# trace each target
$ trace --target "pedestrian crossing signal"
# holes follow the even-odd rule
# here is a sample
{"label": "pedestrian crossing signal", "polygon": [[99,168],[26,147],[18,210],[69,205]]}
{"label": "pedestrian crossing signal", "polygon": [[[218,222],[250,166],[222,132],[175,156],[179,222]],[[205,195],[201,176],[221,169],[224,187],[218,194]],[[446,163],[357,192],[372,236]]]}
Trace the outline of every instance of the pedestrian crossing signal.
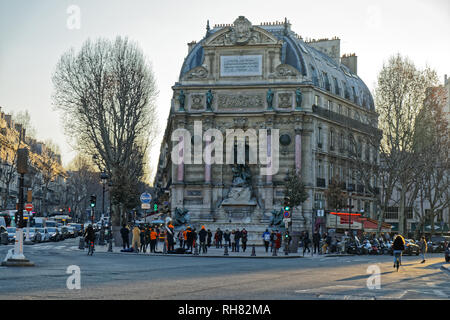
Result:
{"label": "pedestrian crossing signal", "polygon": [[154,208],[155,213],[158,209],[158,206],[155,202],[154,207]]}
{"label": "pedestrian crossing signal", "polygon": [[96,196],[94,195],[92,195],[90,199],[90,204],[93,209],[96,205]]}

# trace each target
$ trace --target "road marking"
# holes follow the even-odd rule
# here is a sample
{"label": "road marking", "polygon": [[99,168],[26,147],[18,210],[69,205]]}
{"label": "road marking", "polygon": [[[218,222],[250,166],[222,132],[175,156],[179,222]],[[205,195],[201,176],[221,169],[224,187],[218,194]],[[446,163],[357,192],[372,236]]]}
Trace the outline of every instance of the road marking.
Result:
{"label": "road marking", "polygon": [[448,298],[448,295],[443,292],[444,291],[439,290],[435,290],[437,289],[433,290],[434,293],[438,296],[439,296],[443,297]]}
{"label": "road marking", "polygon": [[375,297],[365,296],[344,295],[335,295],[321,294],[317,297],[319,298],[333,300],[375,300]]}
{"label": "road marking", "polygon": [[358,286],[344,285],[336,285],[334,286],[329,286],[314,288],[297,290],[295,291],[296,293],[311,292],[317,291],[343,289],[360,289],[362,288]]}

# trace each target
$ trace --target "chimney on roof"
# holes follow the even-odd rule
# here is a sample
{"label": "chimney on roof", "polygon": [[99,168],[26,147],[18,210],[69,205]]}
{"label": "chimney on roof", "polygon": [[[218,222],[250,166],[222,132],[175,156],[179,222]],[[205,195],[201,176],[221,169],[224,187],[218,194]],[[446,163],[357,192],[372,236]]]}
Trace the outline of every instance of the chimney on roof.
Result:
{"label": "chimney on roof", "polygon": [[341,58],[341,63],[351,70],[350,71],[354,74],[357,75],[357,57],[354,53],[352,54],[344,54]]}
{"label": "chimney on roof", "polygon": [[336,37],[332,39],[323,39],[317,40],[313,39],[313,40],[309,39],[308,45],[322,52],[330,57],[338,64],[339,64],[340,54],[340,39]]}
{"label": "chimney on roof", "polygon": [[196,41],[191,41],[193,42],[188,43],[188,54],[189,54],[196,44]]}

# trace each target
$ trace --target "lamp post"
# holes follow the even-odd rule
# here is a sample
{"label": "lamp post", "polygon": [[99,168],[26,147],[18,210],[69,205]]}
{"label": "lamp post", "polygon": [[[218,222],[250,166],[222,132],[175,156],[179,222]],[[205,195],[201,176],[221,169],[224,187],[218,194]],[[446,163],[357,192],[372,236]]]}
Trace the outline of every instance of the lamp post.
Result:
{"label": "lamp post", "polygon": [[[104,236],[104,227],[103,218],[105,215],[105,211],[104,213],[105,207],[105,186],[107,182],[109,177],[105,171],[103,171],[100,176],[102,184],[102,231],[101,231]],[[102,240],[101,241],[103,246],[104,237],[101,237]]]}

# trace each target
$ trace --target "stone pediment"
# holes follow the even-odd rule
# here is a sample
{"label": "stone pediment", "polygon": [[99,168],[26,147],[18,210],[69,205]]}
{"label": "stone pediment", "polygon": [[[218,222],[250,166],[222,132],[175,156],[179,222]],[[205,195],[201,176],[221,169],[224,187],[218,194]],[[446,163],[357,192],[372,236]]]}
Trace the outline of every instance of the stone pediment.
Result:
{"label": "stone pediment", "polygon": [[204,46],[229,46],[250,45],[273,44],[277,44],[281,42],[271,33],[257,26],[252,26],[251,22],[241,15],[238,19],[236,19],[233,26],[227,27],[217,32],[207,39]]}

